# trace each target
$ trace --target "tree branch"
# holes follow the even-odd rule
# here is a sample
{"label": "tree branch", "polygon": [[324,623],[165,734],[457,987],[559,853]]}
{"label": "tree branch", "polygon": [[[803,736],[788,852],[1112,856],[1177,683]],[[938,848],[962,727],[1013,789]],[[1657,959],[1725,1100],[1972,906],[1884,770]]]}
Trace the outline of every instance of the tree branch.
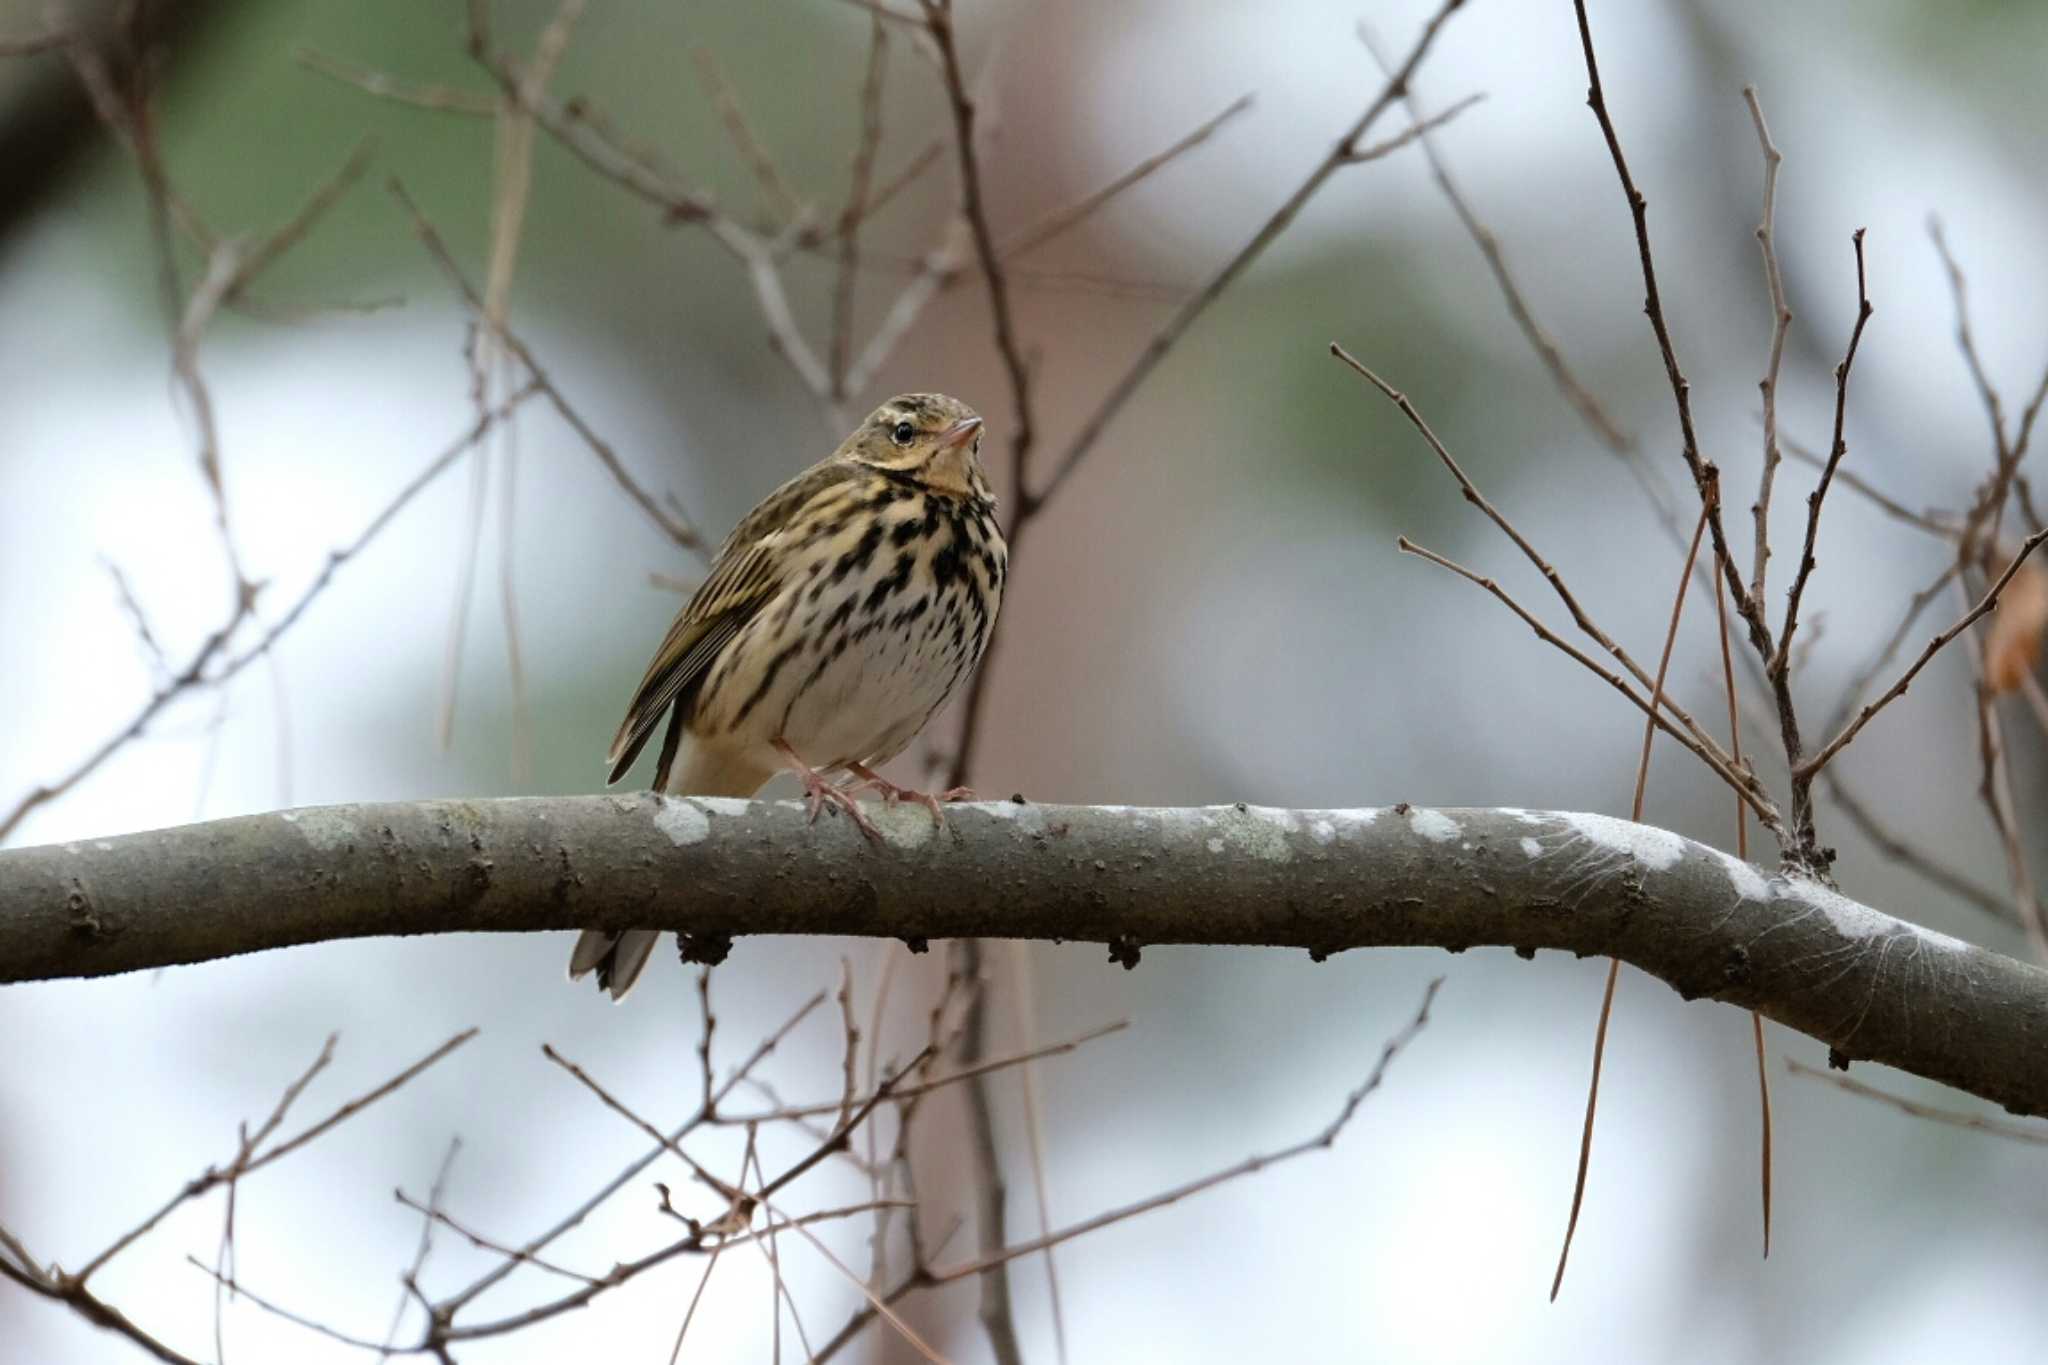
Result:
{"label": "tree branch", "polygon": [[1190,943],[1302,947],[1319,956],[1348,948],[1504,946],[1619,957],[1681,992],[1755,1010],[1828,1044],[1838,1062],[1867,1058],[1952,1085],[2025,1114],[2048,1112],[2048,972],[1895,919],[1801,878],[1775,877],[1680,836],[1603,816],[1498,810],[1275,810],[1240,806],[1158,810],[990,803],[952,807],[942,833],[920,807],[873,812],[886,843],[874,848],[844,824],[807,827],[802,805],[646,795],[346,805],[251,816],[80,843],[0,851],[0,982],[101,975],[312,942],[377,935],[643,926],[687,931],[701,938],[762,933],[820,933],[920,939],[980,936],[1109,941],[1128,959],[1135,944]]}

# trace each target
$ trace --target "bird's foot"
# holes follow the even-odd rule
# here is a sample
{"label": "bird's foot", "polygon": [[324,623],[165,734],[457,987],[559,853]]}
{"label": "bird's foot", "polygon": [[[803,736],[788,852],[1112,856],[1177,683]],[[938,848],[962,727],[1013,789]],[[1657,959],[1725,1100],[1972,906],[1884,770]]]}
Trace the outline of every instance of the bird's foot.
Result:
{"label": "bird's foot", "polygon": [[776,746],[803,786],[808,812],[808,821],[814,825],[822,809],[831,806],[843,811],[859,831],[872,842],[881,842],[881,832],[861,811],[859,802],[848,788],[835,785],[821,773],[806,763],[784,742],[777,740]]}
{"label": "bird's foot", "polygon": [[955,801],[975,799],[975,793],[967,787],[956,787],[938,795],[897,785],[862,764],[848,764],[848,771],[858,779],[861,786],[877,791],[886,806],[892,807],[900,800],[910,800],[922,805],[931,813],[935,822],[943,828],[946,823],[941,804]]}

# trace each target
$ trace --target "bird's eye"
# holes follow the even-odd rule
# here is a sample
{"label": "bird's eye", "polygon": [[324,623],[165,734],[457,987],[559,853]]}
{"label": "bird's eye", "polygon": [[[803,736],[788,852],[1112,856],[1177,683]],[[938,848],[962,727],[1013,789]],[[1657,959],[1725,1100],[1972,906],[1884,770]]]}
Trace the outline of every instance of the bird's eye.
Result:
{"label": "bird's eye", "polygon": [[912,442],[916,434],[916,428],[908,421],[900,421],[893,429],[891,434],[894,443],[901,447],[908,447]]}

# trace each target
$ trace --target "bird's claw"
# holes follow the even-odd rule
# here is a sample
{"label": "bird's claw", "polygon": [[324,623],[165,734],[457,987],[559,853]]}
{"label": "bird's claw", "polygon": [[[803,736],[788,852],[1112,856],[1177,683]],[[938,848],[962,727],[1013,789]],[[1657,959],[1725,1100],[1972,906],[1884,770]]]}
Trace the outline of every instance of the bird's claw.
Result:
{"label": "bird's claw", "polygon": [[862,813],[859,803],[850,789],[835,785],[822,774],[802,761],[788,746],[777,742],[791,769],[797,775],[803,787],[807,809],[807,823],[815,824],[820,812],[828,805],[843,811],[858,830],[871,842],[879,843],[882,839],[881,831]]}
{"label": "bird's claw", "polygon": [[849,764],[849,770],[858,780],[858,785],[873,789],[879,794],[886,807],[892,807],[902,800],[913,801],[925,807],[931,814],[935,822],[942,828],[947,824],[943,811],[943,803],[975,799],[975,793],[967,787],[954,787],[939,795],[904,787],[889,781],[865,766]]}

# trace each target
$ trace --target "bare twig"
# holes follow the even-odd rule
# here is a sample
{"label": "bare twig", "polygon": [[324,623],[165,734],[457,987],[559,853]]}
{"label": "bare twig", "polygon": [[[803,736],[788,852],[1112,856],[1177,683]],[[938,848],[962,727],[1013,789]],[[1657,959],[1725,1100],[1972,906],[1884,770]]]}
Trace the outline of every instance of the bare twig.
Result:
{"label": "bare twig", "polygon": [[450,1317],[507,1276],[523,1261],[529,1260],[575,1226],[696,1129],[711,1119],[714,1105],[722,1100],[782,1043],[789,1034],[827,1000],[826,993],[822,990],[813,995],[753,1050],[698,1111],[661,1137],[656,1146],[612,1177],[592,1195],[539,1234],[521,1245],[517,1254],[437,1305],[440,1314]]}
{"label": "bare twig", "polygon": [[[1825,496],[1846,450],[1844,430],[1848,384],[1863,330],[1873,310],[1868,298],[1864,251],[1865,230],[1858,228],[1853,235],[1857,280],[1857,311],[1844,359],[1834,372],[1836,394],[1832,434],[1827,461],[1819,481],[1808,500],[1808,511],[1802,555],[1789,593],[1778,641],[1778,651],[1769,668],[1774,680],[1783,678],[1789,668],[1790,652],[1799,623],[1799,609],[1815,563],[1814,549]],[[1788,749],[1788,759],[1796,766],[1800,755]]]}
{"label": "bare twig", "polygon": [[252,1291],[232,1277],[224,1274],[189,1254],[185,1260],[231,1293],[247,1298],[265,1312],[344,1345],[381,1355],[387,1354],[382,1343],[350,1334],[288,1309]]}
{"label": "bare twig", "polygon": [[[1649,469],[1633,436],[1623,431],[1587,387],[1575,376],[1554,337],[1541,325],[1508,264],[1496,233],[1480,219],[1456,182],[1437,143],[1424,126],[1420,139],[1424,155],[1440,190],[1487,263],[1510,314],[1564,397],[1604,446],[1625,460],[1664,521],[1673,520],[1668,489]],[[1358,36],[1384,74],[1392,76],[1394,68],[1371,29],[1361,23]],[[1404,96],[1415,124],[1427,125],[1430,119],[1413,93],[1411,81]]]}
{"label": "bare twig", "polygon": [[1929,216],[1928,232],[1944,267],[1950,285],[1956,319],[1956,341],[1987,413],[2001,468],[2006,464],[2011,447],[2007,431],[2001,397],[1989,378],[1976,344],[1968,310],[1968,289],[1966,277],[1949,247],[1943,226],[1938,217]]}
{"label": "bare twig", "polygon": [[1702,744],[1663,715],[1670,710],[1669,699],[1656,709],[1623,678],[1550,629],[1495,581],[1402,536],[1397,539],[1397,548],[1448,570],[1486,590],[1531,628],[1540,639],[1558,649],[1618,691],[1633,705],[1654,718],[1654,723],[1706,763],[1751,809],[1767,828],[1775,828],[1780,817],[1750,770],[1737,770],[1729,761]]}
{"label": "bare twig", "polygon": [[[40,1272],[19,1242],[8,1236],[0,1241],[23,1262],[19,1270],[0,1258],[0,1273],[43,1296],[62,1301],[88,1321],[128,1337],[160,1360],[189,1365],[186,1357],[170,1350],[88,1290],[88,1282],[112,1260],[156,1228],[171,1212],[225,1184],[232,1193],[238,1181],[304,1146],[402,1086],[475,1035],[473,1028],[451,1039],[386,1082],[345,1102],[328,1116],[259,1154],[257,1149],[277,1131],[295,1101],[332,1058],[335,1039],[330,1037],[312,1064],[286,1087],[268,1117],[252,1132],[243,1127],[235,1156],[226,1167],[210,1167],[184,1184],[167,1202],[89,1260],[76,1272]],[[193,1260],[230,1291],[237,1289],[232,1279]],[[233,1236],[229,1230],[223,1237],[224,1249]]]}
{"label": "bare twig", "polygon": [[942,79],[954,129],[953,143],[957,165],[962,216],[967,223],[989,299],[994,338],[1010,391],[1013,409],[1009,434],[1010,470],[1021,508],[1029,457],[1035,437],[1031,376],[1014,318],[1007,276],[990,221],[975,134],[976,109],[959,59],[952,9],[936,0],[921,0],[928,31],[939,55]]}
{"label": "bare twig", "polygon": [[[1892,518],[1950,543],[1957,542],[1961,533],[1960,526],[1943,518],[1942,514],[1932,511],[1916,511],[1883,491],[1865,477],[1850,469],[1837,468],[1835,479],[1870,502]],[[1780,435],[1778,441],[1783,453],[1816,469],[1825,469],[1828,462],[1825,457],[1794,440]]]}
{"label": "bare twig", "polygon": [[1348,154],[1346,160],[1348,164],[1360,164],[1380,159],[1404,148],[1447,124],[1469,108],[1484,100],[1486,94],[1478,92],[1461,99],[1436,114],[1415,120],[1407,129],[1390,137]]}
{"label": "bare twig", "polygon": [[871,219],[904,190],[914,183],[942,159],[945,148],[944,141],[935,140],[927,143],[894,174],[883,179],[867,197],[862,222]]}
{"label": "bare twig", "polygon": [[[1060,1042],[983,1060],[970,1067],[952,1071],[939,1077],[893,1088],[888,1097],[900,1102],[912,1100],[965,1081],[1053,1057],[1069,1054],[1090,1043],[1129,1027],[1129,1020],[1119,1019]],[[842,1104],[839,1100],[801,1105],[780,1105],[768,1111],[738,1115],[719,1115],[717,1121],[729,1125],[764,1123],[830,1115],[841,1111]],[[875,1093],[872,1087],[868,1094],[857,1097],[855,1103],[863,1103]]]}
{"label": "bare twig", "polygon": [[2022,924],[2008,895],[1992,890],[1909,841],[1890,828],[1846,785],[1836,767],[1828,766],[1821,775],[1830,797],[1847,817],[1877,849],[1881,855],[1969,905],[2015,928]]}
{"label": "bare twig", "polygon": [[841,956],[841,983],[837,996],[841,1009],[844,1039],[843,1062],[843,1092],[837,1108],[837,1131],[849,1130],[858,1083],[856,1070],[861,1036],[855,1021],[852,998],[852,972],[850,960]]}
{"label": "bare twig", "polygon": [[457,1033],[419,1060],[376,1087],[344,1103],[327,1116],[248,1162],[241,1174],[252,1174],[311,1142],[367,1107],[386,1097],[476,1037],[479,1031],[475,1026]]}
{"label": "bare twig", "polygon": [[[888,1304],[860,1279],[829,1247],[798,1220],[788,1219],[785,1215],[783,1225],[791,1228],[804,1238],[869,1301],[870,1306],[881,1316],[916,1350],[926,1359],[938,1365],[946,1365],[946,1358],[939,1353],[890,1308]],[[761,1199],[763,1207],[773,1214],[778,1212],[763,1195]]]}
{"label": "bare twig", "polygon": [[407,82],[380,71],[310,48],[302,47],[295,50],[293,59],[309,70],[355,87],[372,96],[426,110],[480,117],[496,117],[502,102],[491,95],[451,87]]}
{"label": "bare twig", "polygon": [[[394,1190],[395,1202],[422,1214],[426,1224],[438,1224],[449,1229],[478,1249],[490,1252],[515,1263],[530,1265],[539,1271],[587,1285],[597,1283],[596,1278],[555,1263],[517,1247],[484,1235],[440,1208],[432,1196],[424,1205],[401,1190]],[[426,1239],[423,1227],[423,1244]]]}
{"label": "bare twig", "polygon": [[480,415],[469,428],[448,444],[373,517],[358,535],[342,547],[330,551],[317,576],[286,611],[266,629],[253,646],[228,660],[210,682],[224,682],[270,650],[327,588],[340,568],[365,550],[417,496],[455,464],[524,401],[540,390],[537,383],[529,383],[496,407]]}
{"label": "bare twig", "polygon": [[1772,318],[1772,325],[1765,369],[1759,385],[1762,400],[1763,460],[1758,497],[1752,509],[1755,521],[1754,558],[1750,594],[1759,601],[1764,599],[1770,547],[1769,513],[1774,478],[1781,456],[1778,439],[1776,402],[1784,342],[1793,318],[1787,301],[1775,246],[1775,199],[1782,154],[1771,139],[1755,87],[1745,85],[1742,94],[1754,123],[1764,163],[1764,182],[1761,218],[1755,232],[1761,253]]}
{"label": "bare twig", "polygon": [[[1019,1094],[1037,1218],[1037,1231],[1041,1236],[1053,1230],[1042,1107],[1038,1095],[1036,1066],[1027,1060],[1019,1070]],[[1039,1034],[1036,1005],[1035,975],[1032,969],[1031,944],[1017,940],[1008,941],[1012,983],[1011,999],[1019,1040],[1027,1047],[1034,1047]],[[1059,1365],[1067,1365],[1069,1356],[1060,1283],[1053,1248],[1047,1247],[1043,1253],[1056,1356]]]}
{"label": "bare twig", "polygon": [[[24,1249],[20,1252],[25,1265],[17,1266],[5,1258],[0,1258],[0,1277],[44,1298],[64,1304],[84,1320],[99,1328],[118,1334],[164,1365],[199,1365],[198,1361],[173,1349],[139,1326],[113,1305],[100,1298],[74,1279],[50,1278],[35,1270]],[[21,1245],[9,1236],[4,1239],[11,1248]]]}
{"label": "bare twig", "polygon": [[[996,1137],[993,1098],[985,1076],[969,1081],[966,1094],[970,1131],[977,1238],[985,1261],[1007,1244],[1007,1194]],[[987,997],[989,986],[981,938],[964,938],[952,943],[953,973],[963,982],[967,995],[966,1012],[953,1055],[961,1069],[977,1068],[986,1053],[988,1028]],[[980,1272],[979,1315],[998,1365],[1021,1365],[1022,1354],[1013,1315],[1006,1258],[991,1260]]]}
{"label": "bare twig", "polygon": [[[420,1236],[411,1265],[400,1275],[401,1292],[384,1339],[386,1351],[392,1349],[403,1321],[407,1305],[419,1294],[418,1279],[431,1252],[433,1228],[437,1221],[452,1225],[441,1208],[447,1180],[454,1160],[461,1148],[460,1136],[451,1139],[430,1186],[427,1202],[422,1206],[408,1199],[402,1191],[395,1191],[398,1201],[422,1213]],[[477,1238],[470,1236],[473,1245],[483,1245]]]}
{"label": "bare twig", "polygon": [[237,603],[225,624],[209,634],[178,673],[158,687],[127,723],[120,727],[61,777],[29,789],[0,820],[0,842],[4,842],[34,810],[60,798],[97,771],[102,764],[143,733],[164,709],[179,697],[208,681],[210,667],[226,648],[230,638],[249,613],[250,604],[246,599]]}
{"label": "bare twig", "polygon": [[882,93],[888,54],[886,31],[879,15],[871,19],[869,50],[860,96],[860,129],[852,162],[849,187],[837,227],[838,254],[832,299],[831,338],[828,353],[828,367],[832,382],[831,398],[843,404],[849,396],[847,384],[859,257],[859,227],[868,215],[873,171],[882,136]]}
{"label": "bare twig", "polygon": [[2039,959],[2048,960],[2048,914],[2043,914],[2032,873],[2020,835],[2011,782],[2009,760],[1996,703],[1996,695],[1988,683],[1982,642],[1973,630],[1966,633],[1966,651],[1974,668],[1981,776],[1977,792],[2000,839],[2007,866],[2008,879],[2018,915]]}
{"label": "bare twig", "polygon": [[[1517,547],[1550,585],[1581,631],[1621,664],[1642,688],[1651,688],[1652,680],[1632,656],[1593,621],[1559,573],[1511,521],[1482,494],[1407,397],[1334,342],[1330,352],[1379,390],[1416,428],[1459,485],[1468,502],[1479,508]],[[1711,768],[1757,801],[1764,799],[1753,778],[1738,776],[1717,742],[1683,709],[1666,696],[1660,703],[1683,729],[1686,747],[1706,760]],[[1546,631],[1487,580],[1473,578],[1515,609],[1541,635]],[[1760,804],[1757,813],[1769,824],[1775,823],[1775,815],[1767,816]],[[1633,700],[1649,709],[1632,689],[1623,688]],[[1439,559],[1445,567],[1456,567]],[[1402,547],[1410,548],[1404,537]]]}
{"label": "bare twig", "polygon": [[1046,1235],[1019,1243],[960,1265],[932,1270],[931,1281],[942,1284],[979,1274],[990,1268],[1156,1209],[1310,1152],[1332,1148],[1363,1102],[1381,1085],[1388,1067],[1428,1022],[1429,1010],[1443,979],[1433,979],[1426,988],[1421,1005],[1409,1023],[1386,1042],[1374,1067],[1363,1083],[1349,1094],[1336,1117],[1317,1134],[1301,1142],[1273,1152],[1252,1156],[1237,1164]]}
{"label": "bare twig", "polygon": [[1251,107],[1255,97],[1248,92],[1167,148],[1144,159],[1112,181],[1075,202],[1053,210],[1007,237],[1000,246],[999,255],[1006,262],[1011,262],[1080,224],[1117,196],[1208,140],[1223,124]]}
{"label": "bare twig", "polygon": [[1252,236],[1158,332],[1081,425],[1042,486],[1020,497],[1020,511],[1049,500],[1087,457],[1109,425],[1160,362],[1210,306],[1293,221],[1321,187],[1342,166],[1387,109],[1401,97],[1444,26],[1465,0],[1442,0],[1405,57],[1358,119],[1338,138],[1328,154]]}
{"label": "bare twig", "polygon": [[[491,1321],[457,1326],[449,1324],[454,1310],[449,1301],[437,1306],[436,1320],[428,1337],[427,1346],[505,1335],[586,1305],[601,1294],[679,1256],[703,1253],[743,1234],[752,1212],[846,1144],[850,1134],[839,1130],[759,1190],[750,1192],[713,1174],[680,1146],[680,1138],[665,1138],[656,1127],[545,1044],[543,1054],[572,1075],[609,1108],[660,1143],[656,1155],[665,1150],[682,1159],[697,1179],[718,1193],[727,1205],[724,1215],[708,1224],[685,1218],[690,1234],[635,1260],[616,1264],[608,1274],[557,1298]],[[856,1111],[851,1123],[864,1123],[887,1094],[877,1094]],[[921,1064],[930,1056],[930,1049],[877,1089],[883,1089]],[[871,1205],[863,1204],[812,1217],[847,1216],[867,1211]],[[465,1301],[481,1289],[474,1285],[458,1299]],[[618,1179],[610,1188],[618,1188],[629,1176]],[[796,1224],[787,1219],[775,1229]],[[512,1262],[495,1273],[508,1273]],[[584,1213],[602,1199],[586,1204]]]}
{"label": "bare twig", "polygon": [[787,181],[773,157],[755,133],[736,95],[709,49],[699,46],[690,53],[700,78],[738,154],[754,178],[775,220],[786,223],[804,211],[800,197]]}
{"label": "bare twig", "polygon": [[[580,437],[628,497],[678,546],[701,554],[707,547],[703,538],[690,522],[673,514],[630,473],[612,447],[600,438],[552,381],[523,341],[507,327],[499,333],[502,344],[526,369],[533,386],[537,387]],[[423,244],[471,309],[480,311],[484,301],[464,275],[430,221],[426,219],[399,181],[394,178],[388,183],[393,194],[406,209]]]}
{"label": "bare twig", "polygon": [[1800,1077],[1824,1082],[1853,1095],[1888,1105],[1910,1116],[2032,1144],[2048,1145],[2048,1128],[2009,1122],[1991,1116],[1931,1106],[1879,1089],[1851,1077],[1812,1067],[1788,1056],[1785,1060],[1789,1073]]}
{"label": "bare twig", "polygon": [[[1573,0],[1588,81],[1588,104],[1596,117],[1631,214],[1645,296],[1644,309],[1655,335],[1678,417],[1683,457],[1700,499],[1706,501],[1714,470],[1701,453],[1690,398],[1690,385],[1680,367],[1658,285],[1647,221],[1647,204],[1630,171],[1606,101],[1584,0]],[[1749,639],[1759,659],[1770,661],[1776,652],[1762,602],[1749,594],[1734,560],[1719,511],[1711,508],[1708,513],[1714,567],[1726,580],[1732,603],[1748,628]],[[1790,752],[1798,752],[1796,717],[1789,709],[1789,693],[1781,697],[1780,718]]]}
{"label": "bare twig", "polygon": [[[1008,535],[1012,572],[1033,518],[1086,459],[1108,427],[1161,362],[1223,292],[1283,233],[1328,179],[1350,161],[1373,126],[1403,93],[1444,25],[1464,0],[1442,0],[1405,58],[1372,101],[1305,178],[1240,249],[1176,310],[1093,409],[1054,463],[1050,475],[1033,488],[1026,467],[1031,431],[1023,425],[1014,433],[1011,450],[1015,510]],[[997,631],[960,704],[959,739],[948,765],[948,786],[968,785],[981,736],[981,719],[1001,635]],[[959,131],[970,131],[972,111],[959,84],[957,59],[948,57],[947,80]],[[999,345],[1013,379],[1013,396],[1028,396],[1028,379],[1013,339],[1004,344],[999,323]],[[934,36],[950,55],[950,12],[935,0],[922,0]],[[997,254],[983,224],[972,233],[985,269]]]}
{"label": "bare twig", "polygon": [[1853,740],[1875,715],[1907,691],[1912,682],[1931,659],[1976,621],[1996,607],[1999,595],[2026,559],[2048,536],[2047,528],[2028,537],[1984,595],[1954,624],[1933,638],[1914,661],[1878,699],[1863,706],[1852,720],[1796,771],[1810,780]]}
{"label": "bare twig", "polygon": [[1850,720],[1856,706],[1896,657],[1919,618],[1961,573],[1961,564],[1951,559],[1930,583],[1912,596],[1898,624],[1866,666],[1860,670],[1845,688],[1834,712],[1824,728],[1824,733],[1838,733]]}

